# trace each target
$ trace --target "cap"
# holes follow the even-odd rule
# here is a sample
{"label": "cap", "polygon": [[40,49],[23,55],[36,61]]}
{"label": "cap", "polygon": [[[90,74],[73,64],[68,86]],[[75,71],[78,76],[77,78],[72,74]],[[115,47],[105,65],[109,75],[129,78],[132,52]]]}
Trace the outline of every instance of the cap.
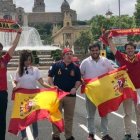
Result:
{"label": "cap", "polygon": [[69,48],[64,48],[62,52],[64,54],[68,52],[72,52],[73,51]]}

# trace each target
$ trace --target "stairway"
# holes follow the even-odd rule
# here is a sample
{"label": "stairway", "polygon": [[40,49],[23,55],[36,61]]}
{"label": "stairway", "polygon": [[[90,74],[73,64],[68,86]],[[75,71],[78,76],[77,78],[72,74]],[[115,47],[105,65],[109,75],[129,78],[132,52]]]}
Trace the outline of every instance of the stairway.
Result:
{"label": "stairway", "polygon": [[[39,64],[35,65],[40,69],[49,69],[49,68],[53,63],[54,61],[52,57],[51,56],[51,51],[45,50],[43,51],[37,51],[37,55],[39,59]],[[16,70],[18,66],[19,61],[19,57],[20,51],[16,51],[13,56],[9,63],[8,62],[8,66],[7,69],[10,70]]]}

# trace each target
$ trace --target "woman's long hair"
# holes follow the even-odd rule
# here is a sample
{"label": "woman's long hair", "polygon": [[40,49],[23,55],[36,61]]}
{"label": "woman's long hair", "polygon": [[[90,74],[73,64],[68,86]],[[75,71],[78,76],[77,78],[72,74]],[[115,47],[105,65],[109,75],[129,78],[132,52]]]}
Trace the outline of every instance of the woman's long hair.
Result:
{"label": "woman's long hair", "polygon": [[18,69],[18,73],[20,77],[22,77],[24,72],[24,66],[25,68],[24,62],[28,60],[28,57],[31,57],[31,62],[32,64],[33,60],[32,52],[28,50],[22,50],[20,54],[19,62]]}

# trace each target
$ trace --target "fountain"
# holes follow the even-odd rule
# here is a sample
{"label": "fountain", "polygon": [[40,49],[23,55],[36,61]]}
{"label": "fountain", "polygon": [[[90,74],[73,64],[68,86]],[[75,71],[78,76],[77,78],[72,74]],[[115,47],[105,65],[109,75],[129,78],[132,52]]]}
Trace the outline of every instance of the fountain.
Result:
{"label": "fountain", "polygon": [[[20,51],[26,49],[30,50],[35,53],[32,54],[36,54],[34,56],[36,64],[41,67],[45,66],[45,69],[51,65],[54,61],[52,57],[51,56],[51,51],[54,50],[61,49],[60,47],[51,45],[43,45],[39,34],[35,28],[29,27],[22,27],[23,30],[17,47],[16,48],[14,55],[11,60],[8,64],[8,68],[17,68],[18,64]],[[17,33],[11,32],[0,32],[0,41],[3,45],[4,46],[3,50],[6,51],[10,48],[11,44],[15,38],[16,34]]]}
{"label": "fountain", "polygon": [[[42,51],[49,51],[53,50],[60,49],[60,47],[49,45],[43,45],[38,32],[35,28],[31,27],[22,27],[23,30],[21,36],[20,40],[16,49],[16,51],[19,51],[25,49],[31,50]],[[9,49],[9,47],[13,41],[16,35],[16,33],[12,32],[0,32],[0,42],[3,44],[4,48],[5,51]]]}

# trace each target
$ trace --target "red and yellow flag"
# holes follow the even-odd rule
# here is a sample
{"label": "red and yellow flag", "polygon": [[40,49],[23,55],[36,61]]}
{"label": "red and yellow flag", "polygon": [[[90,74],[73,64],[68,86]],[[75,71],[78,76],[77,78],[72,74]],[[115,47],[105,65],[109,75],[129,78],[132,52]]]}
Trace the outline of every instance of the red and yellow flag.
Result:
{"label": "red and yellow flag", "polygon": [[129,29],[114,29],[105,31],[100,38],[100,39],[105,45],[109,45],[108,40],[108,38],[117,37],[117,36],[132,35],[139,35],[140,33],[140,28],[131,28]]}
{"label": "red and yellow flag", "polygon": [[98,107],[99,115],[102,117],[108,115],[106,114],[117,110],[122,102],[126,99],[130,98],[134,100],[135,101],[137,101],[137,96],[135,88],[130,79],[126,71],[125,67],[123,67],[116,70],[114,70],[95,79],[89,79],[85,87],[84,91],[89,99]]}
{"label": "red and yellow flag", "polygon": [[4,19],[0,19],[0,31],[5,32],[17,32],[17,29],[21,28],[20,27],[15,21],[11,20]]}
{"label": "red and yellow flag", "polygon": [[51,122],[57,126],[60,131],[60,132],[64,131],[64,125],[62,115],[60,111],[59,110],[59,103],[62,98],[68,94],[67,92],[61,91],[55,88],[50,88],[48,89],[19,89],[15,92],[13,109],[8,131],[13,134],[17,135],[18,131],[20,131],[24,129],[31,124],[37,121],[38,120],[48,119]]}

